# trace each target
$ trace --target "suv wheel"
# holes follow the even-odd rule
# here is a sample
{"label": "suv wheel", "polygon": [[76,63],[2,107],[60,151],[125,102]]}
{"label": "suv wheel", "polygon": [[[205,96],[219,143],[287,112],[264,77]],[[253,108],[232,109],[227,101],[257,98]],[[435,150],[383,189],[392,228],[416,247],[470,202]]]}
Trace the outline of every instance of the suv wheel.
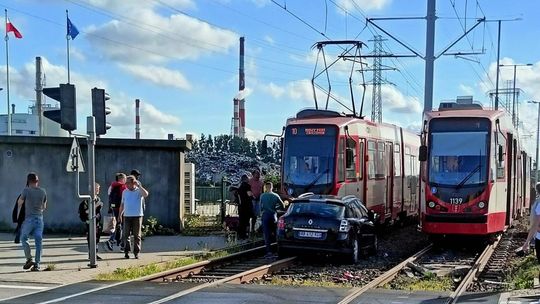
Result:
{"label": "suv wheel", "polygon": [[358,241],[356,236],[354,236],[352,240],[351,249],[351,253],[349,253],[348,258],[348,262],[351,264],[355,264],[358,262],[359,250],[359,246]]}

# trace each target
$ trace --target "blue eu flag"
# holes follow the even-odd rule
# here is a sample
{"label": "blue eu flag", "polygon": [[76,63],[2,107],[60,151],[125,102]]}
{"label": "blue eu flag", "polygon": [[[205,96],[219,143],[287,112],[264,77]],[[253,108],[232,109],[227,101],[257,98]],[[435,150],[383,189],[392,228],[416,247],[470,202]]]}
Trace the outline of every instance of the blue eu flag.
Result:
{"label": "blue eu flag", "polygon": [[70,21],[69,17],[67,17],[67,35],[71,37],[72,41],[79,33],[79,32],[75,25]]}

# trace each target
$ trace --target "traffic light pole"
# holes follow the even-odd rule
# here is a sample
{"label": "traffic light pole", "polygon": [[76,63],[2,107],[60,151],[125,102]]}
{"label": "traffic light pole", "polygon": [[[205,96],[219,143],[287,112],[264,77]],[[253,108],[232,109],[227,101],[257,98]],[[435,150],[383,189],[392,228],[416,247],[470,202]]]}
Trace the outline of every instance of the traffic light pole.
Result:
{"label": "traffic light pole", "polygon": [[87,130],[88,136],[87,140],[88,154],[88,172],[90,197],[89,204],[89,221],[90,219],[89,228],[89,255],[90,261],[89,268],[97,268],[96,256],[97,258],[96,249],[96,225],[95,202],[96,195],[95,190],[95,143],[96,139],[95,124],[95,118],[92,116],[87,116]]}

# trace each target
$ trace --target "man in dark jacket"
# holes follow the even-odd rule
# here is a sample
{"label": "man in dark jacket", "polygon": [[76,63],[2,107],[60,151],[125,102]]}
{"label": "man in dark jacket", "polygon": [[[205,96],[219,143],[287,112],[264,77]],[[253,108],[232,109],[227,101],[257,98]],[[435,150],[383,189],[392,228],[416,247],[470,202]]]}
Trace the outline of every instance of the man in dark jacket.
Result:
{"label": "man in dark jacket", "polygon": [[248,175],[242,175],[241,179],[241,183],[238,189],[239,199],[240,197],[240,203],[238,209],[239,217],[238,238],[243,239],[247,238],[247,230],[249,226],[249,221],[253,216],[253,211],[252,196],[251,187],[248,181]]}

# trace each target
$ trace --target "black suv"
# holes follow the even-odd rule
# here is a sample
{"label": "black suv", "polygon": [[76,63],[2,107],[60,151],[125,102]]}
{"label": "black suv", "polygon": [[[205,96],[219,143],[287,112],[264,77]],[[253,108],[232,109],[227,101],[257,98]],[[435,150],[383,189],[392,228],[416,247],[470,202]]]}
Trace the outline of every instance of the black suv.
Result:
{"label": "black suv", "polygon": [[352,195],[340,198],[335,196],[317,195],[306,193],[291,202],[287,212],[279,218],[277,235],[279,256],[284,256],[306,252],[318,252],[344,254],[348,263],[356,263],[361,252],[375,254],[377,250],[377,237],[374,224],[377,215],[368,211],[359,199]]}

